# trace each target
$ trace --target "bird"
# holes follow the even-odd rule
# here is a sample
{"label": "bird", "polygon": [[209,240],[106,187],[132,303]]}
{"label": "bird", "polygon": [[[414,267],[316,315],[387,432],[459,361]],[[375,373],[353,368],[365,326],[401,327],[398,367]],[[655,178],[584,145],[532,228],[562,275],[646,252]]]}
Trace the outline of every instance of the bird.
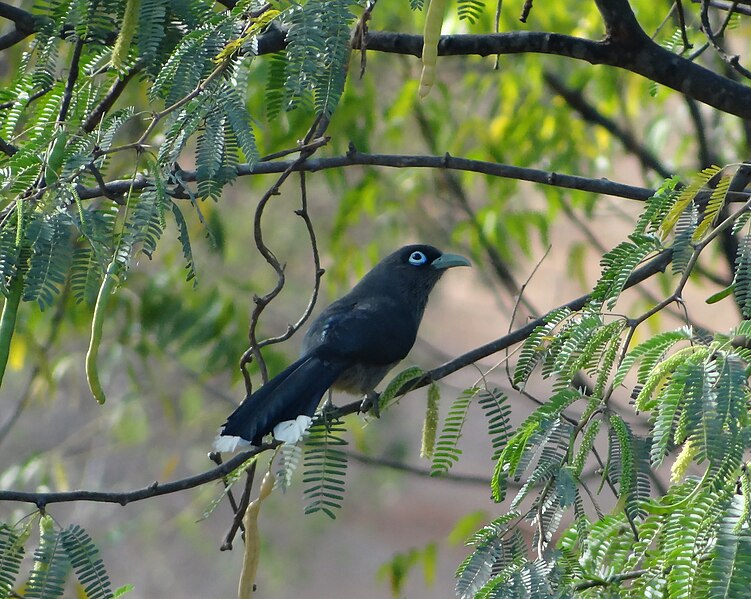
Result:
{"label": "bird", "polygon": [[408,354],[414,343],[431,291],[448,268],[472,265],[468,259],[458,254],[444,253],[431,245],[414,244],[403,246],[379,262],[345,295],[328,306],[312,323],[304,336],[300,358],[246,398],[226,420],[212,446],[216,452],[230,452],[262,444],[264,437],[271,432],[275,440],[287,443],[296,443],[308,428],[323,395],[330,388],[361,396],[369,397],[387,373]]}

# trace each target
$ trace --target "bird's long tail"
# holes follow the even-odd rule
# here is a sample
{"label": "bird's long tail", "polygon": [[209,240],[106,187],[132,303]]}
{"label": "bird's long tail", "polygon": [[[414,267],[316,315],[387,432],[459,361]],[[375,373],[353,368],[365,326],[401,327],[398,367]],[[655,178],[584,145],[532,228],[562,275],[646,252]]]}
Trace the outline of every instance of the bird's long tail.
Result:
{"label": "bird's long tail", "polygon": [[312,417],[323,395],[345,368],[343,364],[338,364],[309,355],[301,358],[268,382],[250,396],[246,398],[228,418],[214,441],[214,449],[221,452],[234,451],[243,446],[260,445],[264,436],[272,431],[277,424],[287,421],[294,421],[300,416]]}

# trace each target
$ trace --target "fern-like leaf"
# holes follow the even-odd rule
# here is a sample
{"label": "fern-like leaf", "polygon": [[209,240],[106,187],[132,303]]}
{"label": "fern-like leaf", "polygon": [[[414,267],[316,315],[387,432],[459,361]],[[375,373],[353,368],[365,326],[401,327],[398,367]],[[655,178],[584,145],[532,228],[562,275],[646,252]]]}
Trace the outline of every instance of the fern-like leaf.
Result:
{"label": "fern-like leaf", "polygon": [[719,524],[717,539],[710,567],[711,585],[711,596],[718,599],[742,597],[748,594],[751,577],[751,529],[739,519],[742,512],[741,498],[735,496],[725,515]]}
{"label": "fern-like leaf", "polygon": [[485,7],[483,0],[459,0],[457,9],[457,13],[460,20],[465,20],[472,24],[476,23],[480,18]]}
{"label": "fern-like leaf", "polygon": [[181,246],[187,272],[186,277],[187,281],[194,280],[194,285],[197,283],[196,276],[195,263],[193,257],[188,227],[187,223],[180,209],[173,200],[171,206],[172,212],[176,222],[178,231],[178,240]]}
{"label": "fern-like leaf", "polygon": [[560,456],[567,445],[562,441],[570,429],[561,429],[559,414],[568,406],[582,396],[572,389],[562,389],[552,396],[549,402],[531,414],[509,439],[498,458],[491,481],[491,493],[494,501],[499,502],[504,500],[508,478],[518,479],[526,469],[539,449],[551,438],[556,449],[547,448],[546,461],[553,461],[556,455]]}
{"label": "fern-like leaf", "polygon": [[467,389],[454,400],[445,418],[441,432],[435,447],[431,470],[431,476],[439,476],[445,474],[458,460],[462,452],[458,444],[471,402],[478,394],[480,390],[474,387]]}
{"label": "fern-like leaf", "polygon": [[307,438],[303,464],[303,483],[306,487],[304,493],[308,503],[305,508],[305,513],[309,514],[321,511],[332,519],[336,519],[336,512],[341,506],[343,500],[346,469],[347,465],[347,456],[340,448],[348,443],[340,435],[346,431],[340,421],[328,422],[322,422],[314,423]]}
{"label": "fern-like leaf", "polygon": [[66,577],[70,568],[70,563],[58,532],[48,525],[41,524],[43,532],[40,537],[40,543],[34,554],[34,565],[28,582],[25,589],[24,597],[30,599],[55,599],[63,596],[64,585]]}
{"label": "fern-like leaf", "polygon": [[523,386],[539,361],[552,332],[558,325],[571,315],[571,311],[567,308],[561,308],[552,312],[545,317],[545,323],[536,327],[530,335],[525,341],[520,351],[513,377],[513,381],[515,385]]}
{"label": "fern-like leaf", "polygon": [[635,233],[642,234],[656,233],[662,224],[665,217],[670,211],[680,193],[676,189],[680,182],[679,177],[675,176],[665,180],[653,196],[646,201],[644,210],[637,222],[635,229]]}
{"label": "fern-like leaf", "polygon": [[672,247],[672,273],[676,275],[682,275],[685,271],[687,267],[694,250],[692,243],[696,233],[698,221],[698,208],[692,203],[690,209],[681,214],[675,227],[675,235]]}
{"label": "fern-like leaf", "polygon": [[686,208],[695,198],[698,193],[703,190],[710,180],[723,169],[717,166],[712,166],[704,169],[693,177],[688,185],[682,189],[671,209],[662,221],[659,229],[663,240],[672,231],[680,216]]}
{"label": "fern-like leaf", "polygon": [[641,362],[641,366],[638,371],[638,382],[644,382],[648,375],[671,347],[679,341],[691,339],[691,330],[687,326],[675,331],[668,331],[659,333],[633,349],[626,355],[619,366],[614,379],[614,387],[622,384],[627,374],[636,362]]}
{"label": "fern-like leaf", "polygon": [[15,223],[16,215],[8,219],[8,223],[0,229],[0,292],[3,296],[7,297],[9,293],[9,286],[15,275],[17,270],[17,265],[20,249],[17,243],[17,227]]}
{"label": "fern-like leaf", "polygon": [[124,232],[121,239],[118,261],[124,264],[132,253],[135,245],[140,244],[142,250],[147,256],[151,257],[166,226],[165,209],[172,202],[167,195],[161,173],[156,172],[156,164],[150,165],[154,169],[153,185],[147,187],[140,195],[132,195],[129,200],[128,213],[124,225]]}
{"label": "fern-like leaf", "polygon": [[480,390],[478,396],[478,402],[485,414],[488,424],[488,433],[490,438],[493,451],[492,460],[496,461],[499,458],[502,451],[511,434],[511,424],[510,419],[511,409],[507,396],[499,389],[494,388]]}
{"label": "fern-like leaf", "polygon": [[199,135],[197,144],[196,157],[197,164],[196,177],[198,184],[199,197],[217,200],[221,192],[222,186],[217,176],[222,165],[222,156],[225,150],[224,119],[217,109],[206,115],[203,131]]}
{"label": "fern-like leaf", "polygon": [[623,289],[628,278],[638,265],[650,254],[660,250],[662,246],[660,241],[655,235],[643,235],[633,234],[629,236],[630,241],[623,242],[604,255],[601,261],[602,275],[591,294],[593,307],[607,302],[608,309],[613,309]]}
{"label": "fern-like leaf", "polygon": [[468,540],[466,544],[475,546],[474,551],[468,555],[458,567],[456,573],[456,593],[458,597],[468,599],[476,596],[476,594],[490,579],[492,575],[508,567],[522,559],[526,556],[527,549],[521,533],[518,529],[512,529],[513,523],[518,520],[520,516],[519,512],[512,511],[483,527]]}
{"label": "fern-like leaf", "polygon": [[75,248],[71,270],[71,288],[74,296],[77,302],[83,301],[92,307],[96,302],[97,295],[104,275],[104,270],[102,264],[97,260],[96,255],[91,246],[82,244]]}
{"label": "fern-like leaf", "polygon": [[20,570],[21,563],[25,553],[24,546],[25,539],[23,535],[12,529],[5,524],[0,524],[0,596],[5,597],[10,597],[17,576]]}
{"label": "fern-like leaf", "polygon": [[723,430],[727,430],[733,437],[747,422],[747,413],[745,409],[748,399],[749,390],[746,369],[737,355],[730,354],[717,356],[720,363],[718,368],[719,376],[715,389],[716,393],[717,411]]}
{"label": "fern-like leaf", "polygon": [[291,485],[292,481],[292,477],[299,467],[302,455],[302,447],[298,444],[293,444],[285,443],[280,447],[278,469],[276,473],[276,484],[284,493]]}
{"label": "fern-like leaf", "polygon": [[244,155],[245,161],[251,165],[258,161],[258,152],[250,115],[240,97],[238,92],[232,87],[226,86],[223,90],[223,108],[226,114],[228,123],[232,130]]}
{"label": "fern-like leaf", "polygon": [[165,21],[167,0],[140,0],[138,24],[136,36],[139,57],[148,65],[154,63],[153,59],[165,34]]}
{"label": "fern-like leaf", "polygon": [[36,216],[29,224],[26,231],[27,241],[32,250],[27,271],[23,299],[27,301],[36,301],[42,309],[50,305],[65,281],[70,264],[72,253],[67,216],[62,213],[56,213],[53,217]]}
{"label": "fern-like leaf", "polygon": [[266,86],[265,104],[266,116],[270,121],[276,118],[280,113],[282,109],[284,97],[284,85],[287,61],[284,53],[273,53],[268,60],[268,66]]}
{"label": "fern-like leaf", "polygon": [[390,407],[402,389],[409,390],[412,385],[416,385],[425,375],[425,371],[418,367],[414,366],[405,369],[399,373],[388,383],[386,387],[379,395],[379,409],[383,410]]}
{"label": "fern-like leaf", "polygon": [[618,414],[611,414],[609,421],[609,446],[607,474],[614,485],[618,486],[618,497],[624,499],[627,513],[633,517],[634,504],[632,493],[636,485],[636,459],[634,454],[633,435],[627,423]]}
{"label": "fern-like leaf", "polygon": [[73,525],[60,532],[60,538],[78,579],[88,599],[109,599],[113,597],[110,587],[110,582],[103,562],[99,555],[98,549],[88,534],[79,525]]}
{"label": "fern-like leaf", "polygon": [[346,64],[349,54],[349,24],[353,17],[346,0],[309,0],[305,4],[290,11],[290,26],[287,36],[287,55],[286,76],[284,84],[286,108],[293,109],[301,103],[307,105],[313,102],[318,113],[331,114],[342,92],[346,75]]}
{"label": "fern-like leaf", "polygon": [[694,233],[692,241],[696,242],[701,241],[714,223],[722,210],[726,202],[732,177],[721,177],[711,194],[701,220]]}
{"label": "fern-like leaf", "polygon": [[350,4],[349,0],[327,0],[325,4],[323,22],[325,29],[324,33],[327,55],[316,75],[313,86],[315,108],[317,113],[329,116],[333,113],[343,92],[346,78],[348,61],[351,49],[349,24],[354,18],[349,8]]}

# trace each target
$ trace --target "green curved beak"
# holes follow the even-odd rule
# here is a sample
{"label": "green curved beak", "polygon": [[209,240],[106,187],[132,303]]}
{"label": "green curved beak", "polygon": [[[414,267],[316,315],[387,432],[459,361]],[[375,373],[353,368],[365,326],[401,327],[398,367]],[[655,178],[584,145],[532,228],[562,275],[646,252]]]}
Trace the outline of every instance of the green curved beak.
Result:
{"label": "green curved beak", "polygon": [[454,267],[463,266],[471,266],[470,260],[460,255],[456,254],[444,253],[430,264],[433,268],[441,270]]}

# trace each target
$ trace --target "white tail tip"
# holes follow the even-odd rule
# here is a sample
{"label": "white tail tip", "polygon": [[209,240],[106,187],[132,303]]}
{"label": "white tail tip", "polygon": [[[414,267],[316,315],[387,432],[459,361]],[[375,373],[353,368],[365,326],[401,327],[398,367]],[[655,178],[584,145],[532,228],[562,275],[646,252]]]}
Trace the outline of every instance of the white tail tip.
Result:
{"label": "white tail tip", "polygon": [[312,422],[312,418],[306,415],[299,415],[295,420],[283,421],[276,425],[273,430],[273,434],[274,438],[284,443],[288,443],[293,444],[298,442],[310,426]]}
{"label": "white tail tip", "polygon": [[238,436],[226,436],[219,434],[215,438],[212,444],[214,451],[222,453],[230,453],[245,449],[252,447],[252,443]]}

